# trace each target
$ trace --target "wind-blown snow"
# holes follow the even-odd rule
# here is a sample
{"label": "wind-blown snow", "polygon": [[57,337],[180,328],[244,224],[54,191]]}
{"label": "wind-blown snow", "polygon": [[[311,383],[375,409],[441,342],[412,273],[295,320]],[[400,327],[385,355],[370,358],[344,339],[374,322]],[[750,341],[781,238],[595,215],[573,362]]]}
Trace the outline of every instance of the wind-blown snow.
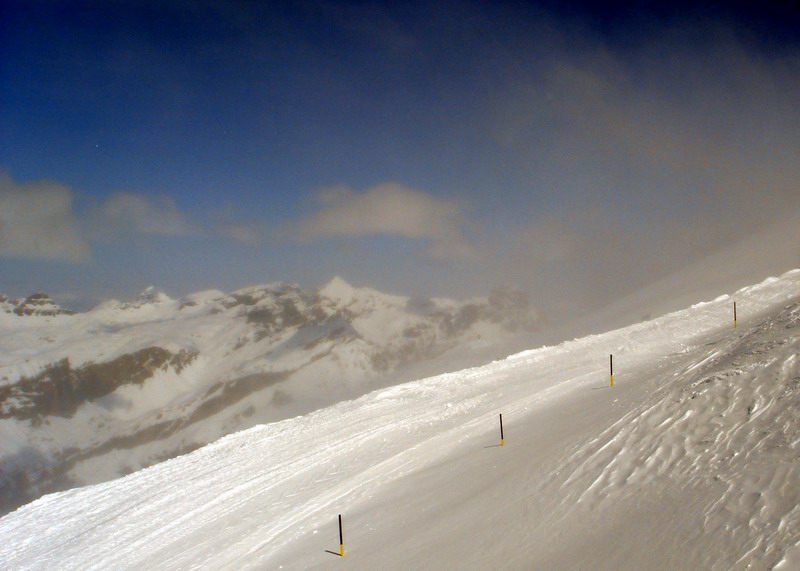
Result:
{"label": "wind-blown snow", "polygon": [[[800,270],[707,303],[620,330],[526,352],[480,367],[388,388],[302,416],[228,436],[193,453],[107,483],[46,496],[0,519],[0,562],[5,569],[138,569],[142,568],[315,569],[337,565],[352,569],[796,569],[800,563],[800,356]],[[338,550],[336,514],[344,515],[346,557],[339,561]],[[615,355],[615,388],[608,388],[608,354]],[[506,447],[499,445],[498,413],[504,414]],[[739,311],[738,327],[733,329],[731,307],[735,298]]]}

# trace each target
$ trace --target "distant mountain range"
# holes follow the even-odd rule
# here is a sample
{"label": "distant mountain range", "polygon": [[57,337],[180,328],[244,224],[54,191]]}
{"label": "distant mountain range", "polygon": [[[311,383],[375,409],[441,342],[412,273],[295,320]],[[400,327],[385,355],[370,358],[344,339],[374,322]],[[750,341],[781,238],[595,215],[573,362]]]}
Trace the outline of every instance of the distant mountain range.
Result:
{"label": "distant mountain range", "polygon": [[75,312],[61,308],[53,302],[47,294],[43,293],[35,293],[23,299],[10,299],[5,294],[0,294],[0,312],[11,313],[21,316],[42,316],[71,315]]}
{"label": "distant mountain range", "polygon": [[111,479],[192,450],[222,436],[264,422],[280,420],[359,395],[401,377],[403,369],[456,352],[465,353],[535,331],[542,320],[524,293],[511,289],[497,289],[487,297],[461,301],[445,299],[412,299],[351,286],[338,277],[315,293],[282,282],[250,287],[227,294],[213,289],[175,300],[151,286],[132,302],[108,301],[85,313],[74,313],[58,307],[46,294],[36,293],[23,300],[0,299],[0,514],[50,491]]}

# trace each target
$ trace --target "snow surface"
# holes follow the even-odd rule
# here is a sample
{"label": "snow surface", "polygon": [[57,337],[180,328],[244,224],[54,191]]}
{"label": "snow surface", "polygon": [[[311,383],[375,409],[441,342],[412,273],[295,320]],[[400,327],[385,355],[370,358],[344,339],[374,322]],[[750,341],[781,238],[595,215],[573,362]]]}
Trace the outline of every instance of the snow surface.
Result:
{"label": "snow surface", "polygon": [[[114,481],[46,496],[0,519],[0,567],[19,569],[330,569],[755,569],[800,569],[800,316],[800,269],[726,296],[620,330],[525,352],[488,365],[383,389],[306,415],[236,433],[192,453]],[[346,557],[338,558],[337,514],[343,514]],[[614,353],[616,387],[608,388],[608,355]],[[499,446],[498,416],[503,413],[506,446]],[[735,299],[739,312],[738,328],[733,329],[731,308]]]}

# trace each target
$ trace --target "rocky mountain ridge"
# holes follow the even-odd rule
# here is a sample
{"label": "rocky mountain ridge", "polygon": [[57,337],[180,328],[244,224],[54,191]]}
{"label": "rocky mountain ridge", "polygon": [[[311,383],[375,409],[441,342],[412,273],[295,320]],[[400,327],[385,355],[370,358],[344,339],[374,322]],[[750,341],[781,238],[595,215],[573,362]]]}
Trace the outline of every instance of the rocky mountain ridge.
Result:
{"label": "rocky mountain ridge", "polygon": [[4,294],[0,293],[0,312],[9,313],[21,316],[44,316],[67,315],[73,315],[75,312],[62,308],[53,302],[47,293],[34,293],[23,299],[11,299]]}

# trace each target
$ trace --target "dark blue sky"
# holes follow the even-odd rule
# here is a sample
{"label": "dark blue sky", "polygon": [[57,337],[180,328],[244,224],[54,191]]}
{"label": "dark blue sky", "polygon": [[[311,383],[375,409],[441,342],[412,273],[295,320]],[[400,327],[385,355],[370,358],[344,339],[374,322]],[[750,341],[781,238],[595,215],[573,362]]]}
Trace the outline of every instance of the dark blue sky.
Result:
{"label": "dark blue sky", "polygon": [[0,290],[16,296],[43,289],[81,306],[108,296],[127,297],[153,282],[175,295],[210,287],[226,289],[280,279],[312,287],[338,274],[356,283],[413,295],[472,295],[511,281],[556,308],[606,302],[736,238],[736,233],[768,222],[799,196],[793,179],[798,155],[798,12],[784,3],[740,9],[728,4],[606,3],[600,10],[591,3],[137,2],[3,2],[2,6],[0,104]]}

